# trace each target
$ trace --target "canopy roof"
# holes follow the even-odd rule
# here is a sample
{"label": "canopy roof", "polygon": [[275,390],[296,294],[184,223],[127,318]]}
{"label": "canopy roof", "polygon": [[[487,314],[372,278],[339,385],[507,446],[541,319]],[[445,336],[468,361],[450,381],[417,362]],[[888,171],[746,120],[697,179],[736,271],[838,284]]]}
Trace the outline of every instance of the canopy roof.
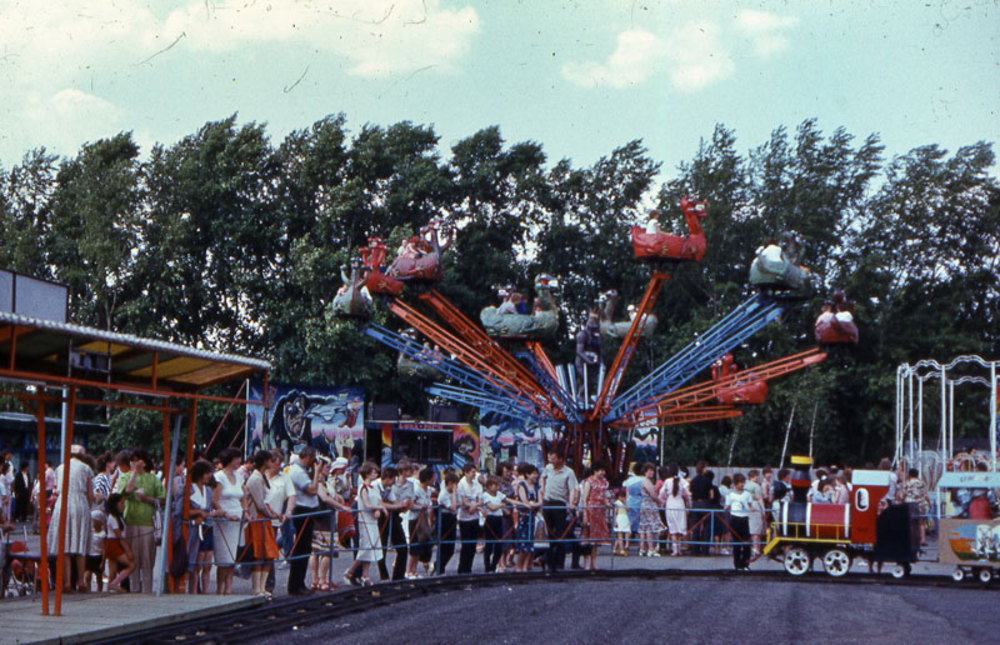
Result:
{"label": "canopy roof", "polygon": [[0,311],[0,377],[39,382],[48,385],[68,384],[89,385],[115,390],[129,390],[149,394],[191,393],[213,385],[244,378],[259,372],[269,372],[272,366],[266,361],[230,354],[212,352],[167,342]]}

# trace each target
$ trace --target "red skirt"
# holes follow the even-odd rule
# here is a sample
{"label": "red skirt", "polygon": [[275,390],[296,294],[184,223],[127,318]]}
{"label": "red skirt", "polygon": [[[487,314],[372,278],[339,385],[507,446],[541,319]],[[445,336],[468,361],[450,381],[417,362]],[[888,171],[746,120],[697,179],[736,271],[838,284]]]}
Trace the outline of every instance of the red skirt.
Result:
{"label": "red skirt", "polygon": [[257,520],[249,523],[245,530],[245,542],[251,547],[253,555],[255,561],[267,561],[277,559],[279,554],[275,536],[274,528],[269,520]]}
{"label": "red skirt", "polygon": [[354,517],[352,512],[348,511],[339,511],[337,514],[337,527],[338,541],[342,543],[347,539],[353,536],[355,532]]}
{"label": "red skirt", "polygon": [[105,540],[104,555],[106,559],[117,562],[125,555],[125,551],[121,543],[121,539],[117,538],[109,538]]}

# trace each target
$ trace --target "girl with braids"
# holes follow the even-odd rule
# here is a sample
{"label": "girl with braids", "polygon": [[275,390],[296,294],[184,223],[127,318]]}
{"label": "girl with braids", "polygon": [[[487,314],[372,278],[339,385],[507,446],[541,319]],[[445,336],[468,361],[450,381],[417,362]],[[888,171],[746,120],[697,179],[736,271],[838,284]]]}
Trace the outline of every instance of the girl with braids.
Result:
{"label": "girl with braids", "polygon": [[679,474],[679,469],[677,463],[671,462],[667,467],[667,476],[661,489],[660,500],[665,508],[665,512],[668,532],[671,545],[671,556],[680,556],[682,543],[687,530],[687,510],[690,506],[690,496],[687,483]]}

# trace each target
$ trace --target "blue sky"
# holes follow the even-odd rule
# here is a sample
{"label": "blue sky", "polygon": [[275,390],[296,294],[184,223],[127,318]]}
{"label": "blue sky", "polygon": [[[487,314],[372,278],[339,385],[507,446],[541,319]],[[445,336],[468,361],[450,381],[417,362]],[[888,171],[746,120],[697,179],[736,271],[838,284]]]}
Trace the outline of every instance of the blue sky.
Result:
{"label": "blue sky", "polygon": [[552,163],[567,156],[577,166],[588,165],[632,139],[641,138],[669,178],[678,162],[690,160],[718,122],[734,129],[743,152],[764,142],[777,126],[794,127],[813,116],[826,134],[841,125],[860,139],[877,131],[891,156],[931,142],[950,149],[1000,136],[1000,5],[995,1],[938,2],[821,0],[760,2],[628,1],[315,0],[77,1],[0,0],[0,167],[10,168],[30,149],[43,146],[60,155],[75,155],[82,143],[130,130],[146,151],[156,142],[173,143],[206,123],[238,112],[241,121],[265,122],[276,144],[291,130],[306,128],[326,114],[344,112],[354,133],[365,123],[387,125],[403,120],[435,126],[445,156],[450,145],[484,127],[498,123],[507,142],[533,140],[541,143]]}

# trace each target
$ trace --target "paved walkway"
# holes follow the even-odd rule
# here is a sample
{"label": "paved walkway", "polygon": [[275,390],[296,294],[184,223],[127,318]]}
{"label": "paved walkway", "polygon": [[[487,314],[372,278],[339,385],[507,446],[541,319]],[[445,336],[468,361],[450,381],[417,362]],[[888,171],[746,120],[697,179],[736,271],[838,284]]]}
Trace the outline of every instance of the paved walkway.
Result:
{"label": "paved walkway", "polygon": [[138,594],[71,594],[63,597],[61,616],[42,616],[40,598],[0,601],[0,644],[98,642],[103,635],[121,635],[183,620],[228,612],[261,603],[262,599],[244,596],[188,595],[171,595],[160,597]]}

